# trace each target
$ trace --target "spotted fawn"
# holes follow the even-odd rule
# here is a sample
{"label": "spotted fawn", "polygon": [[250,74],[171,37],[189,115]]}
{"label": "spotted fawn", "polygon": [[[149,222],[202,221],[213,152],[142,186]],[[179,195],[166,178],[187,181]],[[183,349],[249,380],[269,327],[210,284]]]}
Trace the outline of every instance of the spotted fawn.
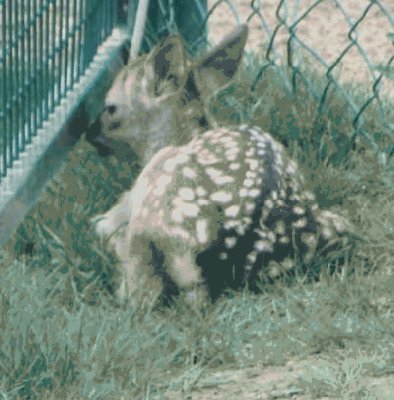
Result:
{"label": "spotted fawn", "polygon": [[[89,140],[100,149],[109,148],[115,155],[121,147],[130,146],[138,156],[143,168],[135,183],[108,212],[94,219],[96,232],[102,238],[106,238],[109,246],[117,255],[121,276],[118,294],[121,299],[132,297],[151,283],[158,293],[166,289],[165,282],[169,281],[192,302],[217,297],[226,288],[236,288],[247,285],[257,289],[259,277],[264,276],[273,279],[293,269],[297,260],[306,263],[321,249],[333,242],[345,228],[345,221],[332,212],[320,210],[313,194],[305,189],[303,177],[296,163],[288,157],[283,146],[270,135],[259,128],[245,125],[229,127],[217,127],[207,108],[207,97],[231,81],[240,63],[247,35],[247,25],[241,25],[205,56],[195,62],[187,58],[182,40],[177,36],[170,36],[161,41],[150,53],[130,62],[118,75],[107,95],[104,111],[88,133]],[[158,273],[158,263],[162,272]]]}

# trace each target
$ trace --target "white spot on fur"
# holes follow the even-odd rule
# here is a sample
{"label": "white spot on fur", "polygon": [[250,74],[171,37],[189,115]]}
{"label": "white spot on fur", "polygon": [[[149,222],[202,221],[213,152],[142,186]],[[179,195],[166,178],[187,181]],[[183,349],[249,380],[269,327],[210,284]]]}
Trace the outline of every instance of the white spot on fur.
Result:
{"label": "white spot on fur", "polygon": [[254,264],[257,258],[257,252],[255,251],[253,251],[247,255],[247,259],[250,263]]}
{"label": "white spot on fur", "polygon": [[268,239],[272,242],[275,242],[276,236],[274,232],[272,231],[268,231],[267,234]]}
{"label": "white spot on fur", "polygon": [[182,171],[183,171],[183,175],[188,178],[192,179],[196,177],[197,175],[195,171],[189,167],[184,167]]}
{"label": "white spot on fur", "polygon": [[297,215],[303,215],[305,212],[304,208],[303,208],[299,206],[295,206],[294,208],[293,206],[293,212]]}
{"label": "white spot on fur", "polygon": [[291,174],[289,175],[294,175],[297,171],[297,164],[293,161],[291,160],[290,159],[286,168],[286,173]]}
{"label": "white spot on fur", "polygon": [[211,200],[217,202],[222,203],[226,203],[232,200],[232,196],[231,193],[222,191],[217,191],[210,195]]}
{"label": "white spot on fur", "polygon": [[181,199],[186,201],[190,201],[194,200],[195,196],[194,192],[192,189],[185,187],[184,187],[179,190],[179,195]]}
{"label": "white spot on fur", "polygon": [[243,185],[246,187],[252,187],[254,183],[255,182],[251,179],[248,178],[244,180]]}
{"label": "white spot on fur", "polygon": [[207,192],[202,186],[198,186],[196,189],[197,196],[202,197],[206,195],[207,193]]}
{"label": "white spot on fur", "polygon": [[294,260],[292,260],[292,259],[288,257],[282,261],[282,264],[286,270],[289,270],[293,268],[294,266]]}
{"label": "white spot on fur", "polygon": [[236,155],[240,152],[240,149],[238,147],[234,147],[232,148],[231,148],[227,150],[226,150],[225,155],[228,159],[229,156]]}
{"label": "white spot on fur", "polygon": [[184,203],[181,210],[182,214],[188,217],[195,217],[197,216],[199,211],[199,207],[196,204],[192,203]]}
{"label": "white spot on fur", "polygon": [[240,225],[240,221],[236,220],[229,220],[231,221],[226,221],[224,224],[224,228],[228,230],[234,228],[235,228]]}
{"label": "white spot on fur", "polygon": [[183,215],[179,208],[177,208],[173,210],[171,214],[171,217],[174,222],[181,223],[183,220]]}
{"label": "white spot on fur", "polygon": [[208,240],[208,224],[206,219],[198,219],[196,223],[196,231],[197,241],[201,244],[205,244]]}
{"label": "white spot on fur", "polygon": [[272,252],[273,250],[273,246],[272,242],[265,240],[259,240],[254,243],[254,247],[257,251],[262,252]]}
{"label": "white spot on fur", "polygon": [[313,193],[309,191],[304,191],[303,194],[303,198],[304,198],[310,201],[314,201],[315,199],[315,197]]}
{"label": "white spot on fur", "polygon": [[209,168],[205,168],[207,169],[205,170],[207,174],[211,179],[214,178],[218,177],[222,175],[222,171],[216,168],[210,167]]}
{"label": "white spot on fur", "polygon": [[255,207],[255,205],[256,204],[249,202],[245,204],[245,210],[250,213],[254,211]]}
{"label": "white spot on fur", "polygon": [[264,204],[265,207],[269,209],[272,209],[274,205],[272,200],[271,199],[267,199]]}
{"label": "white spot on fur", "polygon": [[249,169],[253,171],[257,169],[259,164],[259,162],[255,159],[246,159],[245,162],[249,164]]}
{"label": "white spot on fur", "polygon": [[229,249],[233,248],[236,245],[237,239],[236,237],[229,237],[225,238],[225,246]]}
{"label": "white spot on fur", "polygon": [[259,229],[254,229],[254,232],[258,234],[261,238],[266,238],[267,236],[267,232]]}
{"label": "white spot on fur", "polygon": [[204,206],[209,204],[209,201],[207,199],[199,198],[198,200],[197,198],[197,202],[196,200],[198,206]]}
{"label": "white spot on fur", "polygon": [[268,270],[268,275],[272,278],[278,277],[280,274],[280,270],[276,262],[270,262]]}
{"label": "white spot on fur", "polygon": [[214,183],[216,183],[218,185],[223,185],[231,183],[233,183],[235,179],[233,177],[229,176],[220,176],[218,177],[213,179]]}
{"label": "white spot on fur", "polygon": [[307,220],[306,218],[302,218],[292,223],[292,226],[297,229],[299,229],[304,228],[307,224]]}
{"label": "white spot on fur", "polygon": [[228,256],[227,253],[223,252],[222,251],[219,255],[219,259],[222,260],[227,260]]}
{"label": "white spot on fur", "polygon": [[253,198],[255,198],[259,196],[260,192],[261,191],[255,188],[250,190],[249,191],[249,196]]}
{"label": "white spot on fur", "polygon": [[316,211],[320,208],[319,207],[316,203],[312,205],[310,206],[312,207],[310,207],[312,211]]}
{"label": "white spot on fur", "polygon": [[330,239],[332,236],[332,230],[330,228],[326,227],[325,226],[322,230],[322,236],[326,239]]}
{"label": "white spot on fur", "polygon": [[249,191],[245,188],[241,188],[239,191],[239,197],[247,197],[249,193]]}
{"label": "white spot on fur", "polygon": [[238,224],[238,225],[235,229],[237,233],[237,234],[241,236],[245,234],[245,226],[240,224]]}
{"label": "white spot on fur", "polygon": [[241,166],[240,163],[230,163],[229,168],[229,169],[234,170],[238,170],[240,167]]}
{"label": "white spot on fur", "polygon": [[[232,138],[227,135],[225,136],[221,136],[220,138],[220,142],[223,144],[230,143],[228,142],[233,142]],[[223,132],[223,134],[227,134],[227,132]]]}
{"label": "white spot on fur", "polygon": [[309,247],[312,247],[316,245],[317,240],[315,236],[316,235],[310,234],[303,234],[301,237],[302,241]]}
{"label": "white spot on fur", "polygon": [[233,140],[231,140],[224,144],[224,148],[225,147],[228,149],[234,148],[234,147],[238,146],[238,143]]}
{"label": "white spot on fur", "polygon": [[282,235],[286,234],[285,233],[285,225],[283,221],[278,221],[276,224],[275,230],[277,234]]}
{"label": "white spot on fur", "polygon": [[230,161],[235,161],[238,157],[238,155],[236,154],[231,154],[227,156],[227,160]]}
{"label": "white spot on fur", "polygon": [[238,214],[240,210],[240,207],[237,205],[233,205],[225,209],[225,215],[228,217],[236,217]]}
{"label": "white spot on fur", "polygon": [[245,156],[247,157],[251,157],[254,156],[256,152],[255,153],[255,148],[251,147],[245,152]]}
{"label": "white spot on fur", "polygon": [[168,186],[171,181],[171,177],[167,175],[161,175],[157,180],[155,189],[153,190],[153,194],[156,196],[162,196],[165,192]]}
{"label": "white spot on fur", "polygon": [[197,157],[197,162],[203,165],[209,165],[217,163],[219,160],[215,155],[206,149],[204,149],[200,152],[198,152]]}
{"label": "white spot on fur", "polygon": [[187,155],[182,153],[180,153],[180,154],[173,158],[168,159],[164,162],[163,167],[164,171],[168,173],[172,173],[179,164],[185,163],[189,159]]}

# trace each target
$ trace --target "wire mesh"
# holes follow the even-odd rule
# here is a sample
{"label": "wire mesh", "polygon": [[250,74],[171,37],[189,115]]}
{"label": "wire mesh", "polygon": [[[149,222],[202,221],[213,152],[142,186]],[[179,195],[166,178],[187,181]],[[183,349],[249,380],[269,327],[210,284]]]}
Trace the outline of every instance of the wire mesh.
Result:
{"label": "wire mesh", "polygon": [[0,137],[0,179],[6,175],[7,171],[31,141],[47,118],[79,81],[95,54],[97,48],[110,34],[118,19],[118,2],[109,0],[0,0],[0,7]]}
{"label": "wire mesh", "polygon": [[[345,99],[352,118],[354,132],[349,134],[355,136],[363,136],[371,146],[377,151],[382,162],[386,163],[388,155],[380,150],[376,139],[366,128],[365,119],[367,109],[373,106],[378,112],[380,121],[389,131],[394,132],[394,117],[386,99],[394,99],[394,2],[389,0],[253,0],[209,0],[207,20],[211,40],[217,41],[234,25],[240,22],[247,22],[250,29],[248,48],[257,56],[260,66],[252,87],[253,91],[270,68],[287,78],[283,73],[285,67],[290,71],[291,79],[287,81],[289,91],[296,92],[298,81],[302,83],[319,104],[318,112],[323,112],[332,93],[338,93]],[[316,71],[319,75],[320,84],[316,86],[310,71]],[[357,91],[348,89],[357,87],[362,89],[366,96],[357,96]],[[394,144],[394,134],[389,138]]]}

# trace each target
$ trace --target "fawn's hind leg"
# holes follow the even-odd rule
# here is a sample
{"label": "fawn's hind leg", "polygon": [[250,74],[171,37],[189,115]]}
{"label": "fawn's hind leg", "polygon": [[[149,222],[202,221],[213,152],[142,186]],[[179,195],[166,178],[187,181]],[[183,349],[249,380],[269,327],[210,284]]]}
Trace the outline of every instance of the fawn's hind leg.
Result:
{"label": "fawn's hind leg", "polygon": [[165,255],[167,271],[172,279],[180,290],[186,301],[188,303],[192,305],[198,305],[202,304],[208,300],[208,292],[202,276],[201,269],[196,263],[196,258],[191,248],[188,248],[186,243],[180,241],[177,243],[172,243],[171,252],[165,252]]}
{"label": "fawn's hind leg", "polygon": [[118,267],[121,273],[120,284],[117,293],[118,300],[124,301],[125,299],[138,297],[142,298],[149,291],[154,293],[158,296],[162,293],[163,287],[160,277],[154,275],[154,269],[152,265],[152,252],[149,245],[149,241],[142,235],[137,234],[130,237],[117,237],[114,244],[115,251],[119,262]]}

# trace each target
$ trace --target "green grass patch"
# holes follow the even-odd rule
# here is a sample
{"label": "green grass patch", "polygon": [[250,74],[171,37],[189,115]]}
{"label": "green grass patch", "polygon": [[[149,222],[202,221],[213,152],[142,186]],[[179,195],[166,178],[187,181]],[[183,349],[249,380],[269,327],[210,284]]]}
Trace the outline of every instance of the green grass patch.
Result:
{"label": "green grass patch", "polygon": [[[365,110],[363,127],[377,146],[372,146],[364,134],[354,129],[354,114],[340,94],[331,91],[323,108],[319,108],[319,102],[300,81],[296,91],[289,91],[284,77],[292,78],[286,71],[267,69],[251,92],[251,86],[258,71],[257,65],[251,59],[244,67],[236,83],[220,93],[212,100],[212,109],[220,124],[247,123],[260,126],[284,143],[292,157],[298,160],[322,207],[331,207],[348,216],[359,239],[348,265],[354,274],[338,273],[311,284],[297,279],[289,286],[280,281],[257,296],[247,292],[229,293],[207,309],[195,311],[178,301],[169,308],[156,305],[153,294],[147,293],[145,303],[136,308],[129,306],[119,307],[112,298],[116,280],[113,255],[105,252],[104,247],[93,234],[89,219],[111,207],[121,192],[129,188],[140,170],[135,157],[118,161],[99,158],[94,149],[83,139],[70,154],[64,168],[49,184],[43,197],[29,213],[1,255],[0,310],[0,398],[74,398],[92,399],[113,398],[154,399],[175,398],[174,392],[184,397],[194,392],[202,381],[214,371],[252,367],[280,366],[291,360],[301,360],[312,356],[321,361],[323,368],[306,370],[294,384],[298,392],[314,398],[321,396],[338,397],[345,393],[350,398],[369,398],[369,391],[360,384],[368,378],[393,377],[393,309],[394,225],[392,207],[394,203],[393,162],[389,149],[392,133],[382,121],[379,109],[372,104]],[[310,72],[309,77],[317,91],[324,89],[318,77]],[[347,92],[362,104],[364,95],[353,88]],[[388,101],[382,100],[388,117],[393,115]],[[386,163],[379,161],[379,154],[385,154]]]}

